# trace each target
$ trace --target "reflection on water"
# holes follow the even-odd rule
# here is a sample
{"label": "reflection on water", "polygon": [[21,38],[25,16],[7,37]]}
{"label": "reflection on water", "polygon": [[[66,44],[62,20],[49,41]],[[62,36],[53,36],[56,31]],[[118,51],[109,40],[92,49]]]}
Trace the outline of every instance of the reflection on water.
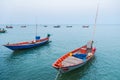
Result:
{"label": "reflection on water", "polygon": [[[10,59],[8,60],[13,59],[17,59],[23,56],[23,57],[28,54],[28,55],[33,54],[37,51],[41,49],[43,49],[50,46],[50,43],[43,45],[39,47],[30,48],[30,49],[17,50],[13,51],[8,57],[7,59]],[[39,55],[40,55],[40,54],[39,53]]]}

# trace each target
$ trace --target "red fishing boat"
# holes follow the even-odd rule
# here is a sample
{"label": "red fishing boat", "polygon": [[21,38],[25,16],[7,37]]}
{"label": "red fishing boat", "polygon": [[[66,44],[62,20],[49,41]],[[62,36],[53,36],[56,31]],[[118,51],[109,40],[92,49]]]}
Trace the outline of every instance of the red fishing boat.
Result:
{"label": "red fishing boat", "polygon": [[96,49],[97,48],[93,47],[93,40],[95,32],[96,26],[97,17],[98,13],[99,3],[97,6],[97,10],[95,19],[95,23],[94,28],[92,40],[90,41],[85,45],[81,47],[67,53],[55,61],[52,65],[55,69],[56,69],[61,73],[69,72],[70,71],[78,68],[82,66],[92,59],[94,56]]}
{"label": "red fishing boat", "polygon": [[[94,54],[96,50],[96,48],[94,47],[92,47],[92,42],[91,41],[87,43],[88,44],[81,47],[67,53],[55,61],[52,66],[59,71],[61,72],[59,73],[65,73],[80,67],[84,65],[86,63],[92,58],[93,58]],[[87,48],[90,46],[91,46],[91,48]]]}

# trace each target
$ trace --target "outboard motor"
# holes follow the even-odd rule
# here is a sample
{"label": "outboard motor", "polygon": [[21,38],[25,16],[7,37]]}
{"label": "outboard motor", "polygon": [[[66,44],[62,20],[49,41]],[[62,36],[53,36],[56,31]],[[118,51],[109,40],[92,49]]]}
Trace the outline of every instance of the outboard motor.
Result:
{"label": "outboard motor", "polygon": [[50,36],[50,34],[47,34],[48,39]]}

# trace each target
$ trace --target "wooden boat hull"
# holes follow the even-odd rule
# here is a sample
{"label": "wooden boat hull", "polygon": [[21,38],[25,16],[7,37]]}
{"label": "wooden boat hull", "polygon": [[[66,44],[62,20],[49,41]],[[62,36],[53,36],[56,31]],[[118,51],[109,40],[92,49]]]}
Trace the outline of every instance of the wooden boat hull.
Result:
{"label": "wooden boat hull", "polygon": [[[42,41],[39,41],[39,42],[31,42],[29,44],[16,45],[15,43],[14,45],[8,44],[7,45],[3,45],[8,48],[12,50],[30,49],[29,48],[33,48],[34,47],[40,46],[49,42],[49,38],[46,38],[45,40]],[[18,43],[17,44],[18,44]]]}
{"label": "wooden boat hull", "polygon": [[5,33],[7,31],[5,30],[1,31],[0,32],[1,33]]}
{"label": "wooden boat hull", "polygon": [[[82,47],[81,48],[76,49],[64,55],[55,61],[55,63],[53,63],[53,65],[52,65],[56,69],[61,72],[60,73],[65,73],[73,70],[76,69],[84,65],[84,64],[86,64],[88,61],[91,60],[92,57],[93,57],[96,50],[96,48],[92,48],[92,50],[90,54],[93,54],[91,56],[88,56],[87,54],[86,59],[84,60],[79,58],[77,58],[73,56],[71,57],[71,53],[72,53],[72,56],[74,53],[77,53],[79,50],[82,49]],[[84,51],[82,51],[83,53],[86,54]],[[66,65],[64,65],[65,63],[62,62],[66,62]],[[71,57],[71,60],[70,60],[70,57]],[[76,62],[75,59],[76,59]],[[84,47],[84,46],[83,46]],[[69,59],[68,58],[69,58]]]}
{"label": "wooden boat hull", "polygon": [[54,68],[57,69],[59,71],[61,72],[59,73],[66,73],[70,71],[74,70],[84,65],[85,64],[87,63],[85,62],[83,63],[78,65],[66,67],[58,68]]}

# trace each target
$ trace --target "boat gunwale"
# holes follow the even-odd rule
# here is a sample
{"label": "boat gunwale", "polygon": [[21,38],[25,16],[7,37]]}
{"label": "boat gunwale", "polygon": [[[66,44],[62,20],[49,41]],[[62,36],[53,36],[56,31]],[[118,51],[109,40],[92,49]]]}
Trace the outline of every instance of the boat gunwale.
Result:
{"label": "boat gunwale", "polygon": [[10,44],[9,43],[2,46],[22,46],[26,45],[37,44],[41,42],[49,40],[48,36],[47,38],[44,38],[39,40],[38,39],[35,43],[34,40],[30,41],[22,42]]}

